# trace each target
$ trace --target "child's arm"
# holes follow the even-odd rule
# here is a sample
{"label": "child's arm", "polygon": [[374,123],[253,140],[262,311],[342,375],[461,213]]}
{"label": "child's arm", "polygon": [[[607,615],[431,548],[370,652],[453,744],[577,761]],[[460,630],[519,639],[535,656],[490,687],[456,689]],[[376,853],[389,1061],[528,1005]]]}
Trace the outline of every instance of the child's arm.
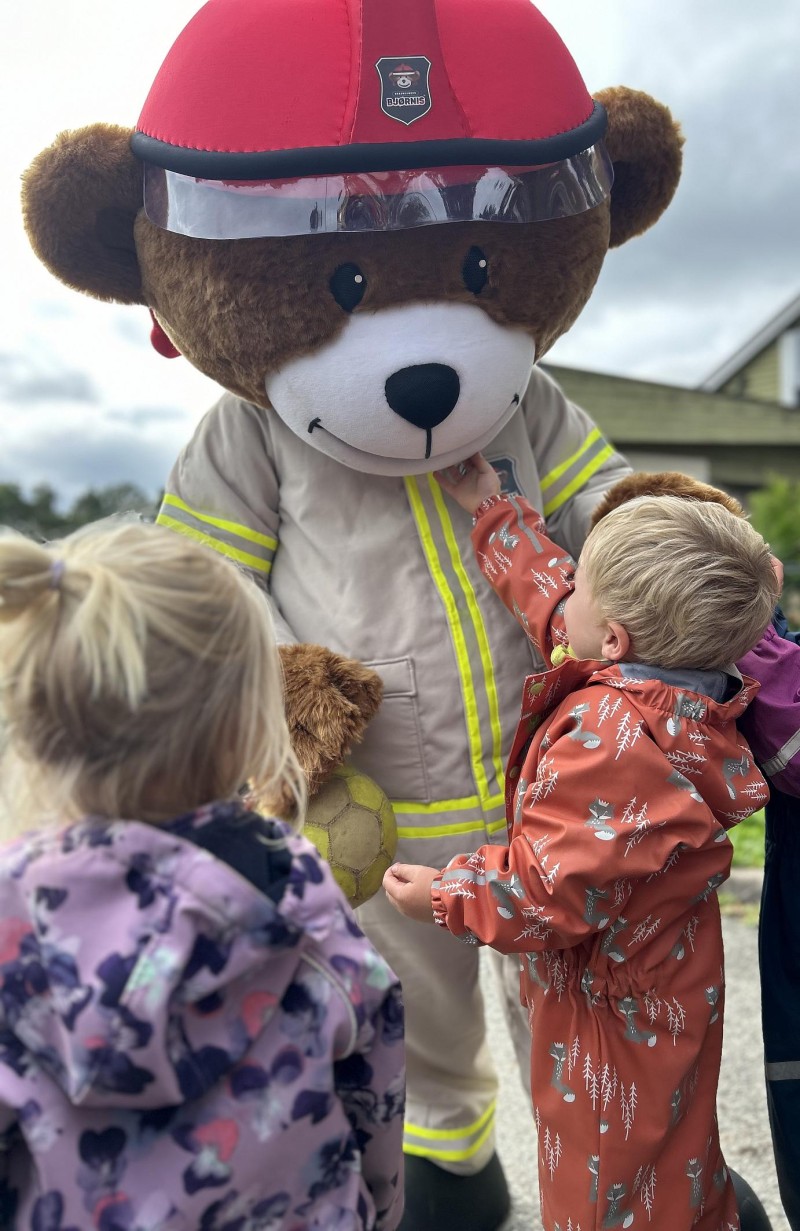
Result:
{"label": "child's arm", "polygon": [[[405,1096],[405,1073],[403,1035],[403,1007],[400,988],[388,967],[375,955],[374,965],[366,973],[358,992],[356,1007],[359,1029],[355,1048],[349,1055],[335,1062],[335,1087],[353,1128],[361,1156],[360,1170],[374,1201],[377,1215],[375,1231],[394,1231],[401,1219],[403,1210],[403,1119]],[[392,980],[382,993],[375,990],[377,986],[386,984],[387,980]]]}
{"label": "child's arm", "polygon": [[769,626],[756,647],[743,657],[737,665],[742,673],[756,679],[761,687],[738,723],[763,773],[779,790],[800,797],[800,647],[792,641],[782,638],[773,627]]}
{"label": "child's arm", "polygon": [[547,537],[544,520],[522,496],[501,496],[499,480],[491,465],[477,453],[460,467],[453,467],[436,475],[444,490],[476,519],[472,539],[478,562],[486,578],[540,651],[544,660],[549,662],[553,644],[567,644],[561,605],[571,591],[575,564],[571,556]]}
{"label": "child's arm", "polygon": [[[433,883],[431,898],[436,921],[458,935],[467,935],[506,953],[571,947],[620,917],[635,882],[677,865],[680,893],[688,901],[708,890],[708,877],[727,870],[732,850],[706,804],[692,791],[692,783],[675,769],[641,728],[640,717],[621,691],[596,689],[597,699],[580,706],[581,727],[562,728],[541,761],[535,782],[520,782],[511,841],[508,846],[485,845],[474,853],[457,856]],[[751,764],[741,779],[737,776],[731,814],[758,809],[766,798],[766,784]]]}

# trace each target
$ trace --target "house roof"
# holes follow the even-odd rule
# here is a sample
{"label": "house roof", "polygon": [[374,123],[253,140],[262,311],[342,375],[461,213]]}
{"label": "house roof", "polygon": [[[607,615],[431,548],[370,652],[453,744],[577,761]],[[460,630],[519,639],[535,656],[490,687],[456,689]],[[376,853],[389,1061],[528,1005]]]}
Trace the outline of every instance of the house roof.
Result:
{"label": "house roof", "polygon": [[787,330],[800,321],[800,294],[790,302],[773,318],[745,343],[724,363],[711,372],[699,385],[699,389],[710,392],[717,391],[736,375],[753,359],[769,346]]}

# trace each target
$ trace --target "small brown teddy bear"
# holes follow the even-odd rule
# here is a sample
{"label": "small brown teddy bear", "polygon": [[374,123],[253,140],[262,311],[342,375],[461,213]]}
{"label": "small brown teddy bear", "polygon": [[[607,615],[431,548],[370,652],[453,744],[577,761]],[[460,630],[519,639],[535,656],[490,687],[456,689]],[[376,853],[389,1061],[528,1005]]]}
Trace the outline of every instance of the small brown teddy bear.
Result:
{"label": "small brown teddy bear", "polygon": [[596,507],[590,519],[590,526],[594,527],[602,518],[614,509],[636,497],[647,495],[672,495],[689,499],[721,504],[736,516],[744,516],[744,509],[738,500],[721,490],[680,472],[633,472],[618,482],[607,491]]}

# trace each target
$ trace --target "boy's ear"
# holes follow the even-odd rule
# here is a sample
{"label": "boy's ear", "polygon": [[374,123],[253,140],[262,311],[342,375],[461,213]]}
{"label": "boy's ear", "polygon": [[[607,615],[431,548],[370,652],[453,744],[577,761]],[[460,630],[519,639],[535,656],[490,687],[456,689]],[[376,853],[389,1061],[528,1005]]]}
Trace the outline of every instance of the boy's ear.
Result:
{"label": "boy's ear", "polygon": [[615,247],[640,234],[654,224],[669,204],[677,187],[681,172],[683,137],[669,110],[646,94],[623,86],[600,91],[595,97],[607,110],[608,126],[605,142],[614,166],[614,183],[611,196],[611,224],[610,247]]}
{"label": "boy's ear", "polygon": [[34,251],[47,268],[66,285],[100,299],[130,304],[144,302],[134,239],[134,223],[142,202],[142,167],[129,150],[131,130],[104,124],[97,124],[77,130],[64,132],[35,158],[23,177],[22,204],[25,227]]}
{"label": "boy's ear", "polygon": [[616,621],[608,621],[602,645],[601,658],[611,662],[619,662],[624,660],[630,649],[630,637],[625,627]]}

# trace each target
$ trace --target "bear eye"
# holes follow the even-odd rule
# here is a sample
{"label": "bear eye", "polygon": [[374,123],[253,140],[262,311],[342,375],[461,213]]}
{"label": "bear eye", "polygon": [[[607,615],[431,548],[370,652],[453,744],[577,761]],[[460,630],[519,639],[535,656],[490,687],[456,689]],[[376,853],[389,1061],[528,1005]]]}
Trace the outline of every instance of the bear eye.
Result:
{"label": "bear eye", "polygon": [[463,279],[466,286],[472,293],[479,295],[488,282],[488,261],[485,254],[480,248],[473,246],[469,250],[464,261],[462,272]]}
{"label": "bear eye", "polygon": [[330,279],[329,285],[334,298],[339,305],[347,312],[352,312],[362,300],[366,289],[366,279],[359,267],[353,263],[346,263],[336,269]]}

